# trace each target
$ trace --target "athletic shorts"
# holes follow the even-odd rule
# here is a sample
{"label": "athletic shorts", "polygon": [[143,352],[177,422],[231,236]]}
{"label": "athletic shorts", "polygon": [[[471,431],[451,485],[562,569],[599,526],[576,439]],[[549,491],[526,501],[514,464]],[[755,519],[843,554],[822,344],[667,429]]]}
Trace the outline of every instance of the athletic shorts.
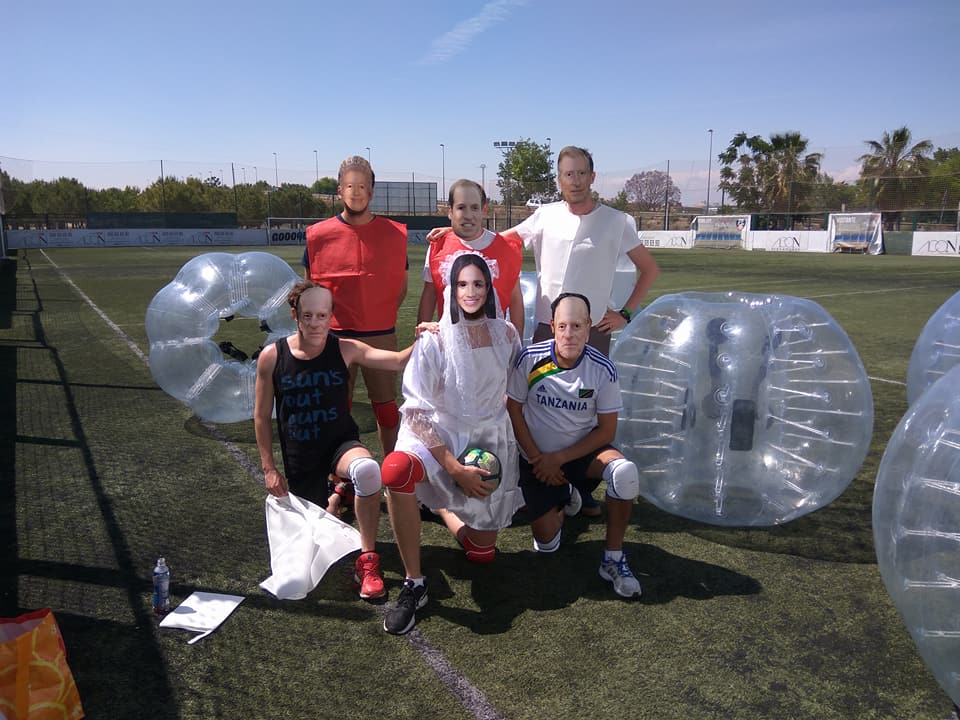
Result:
{"label": "athletic shorts", "polygon": [[337,465],[344,454],[355,447],[364,447],[362,443],[356,440],[347,440],[337,447],[329,463],[319,462],[315,468],[298,471],[285,468],[286,475],[289,491],[300,498],[306,499],[325,509],[329,495],[328,482],[328,476],[335,473]]}
{"label": "athletic shorts", "polygon": [[[528,515],[531,520],[538,518],[550,510],[560,508],[566,505],[570,496],[569,485],[552,486],[546,484],[537,479],[530,464],[521,456],[519,460],[519,485],[522,491]],[[599,486],[601,478],[593,479],[587,477],[587,472],[590,465],[602,452],[613,448],[608,444],[587,455],[564,464],[561,468],[566,479],[579,490],[586,494],[590,494]]]}

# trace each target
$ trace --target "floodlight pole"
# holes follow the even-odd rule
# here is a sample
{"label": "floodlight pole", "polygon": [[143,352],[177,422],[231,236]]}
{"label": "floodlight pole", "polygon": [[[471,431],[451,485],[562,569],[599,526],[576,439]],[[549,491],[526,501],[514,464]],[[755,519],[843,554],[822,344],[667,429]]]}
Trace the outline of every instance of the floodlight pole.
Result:
{"label": "floodlight pole", "polygon": [[[507,228],[511,227],[512,223],[512,211],[511,196],[512,176],[509,162],[507,162],[506,171],[507,169],[507,188],[505,201],[507,205]],[[494,141],[493,145],[503,153],[505,159],[510,152],[515,149],[518,144],[516,141]]]}
{"label": "floodlight pole", "polygon": [[313,151],[315,155],[315,162],[316,180],[318,183],[319,179],[319,175],[318,154],[318,150],[314,149],[316,150]]}
{"label": "floodlight pole", "polygon": [[278,166],[278,157],[276,152],[272,152],[275,160],[275,188],[279,189]]}
{"label": "floodlight pole", "polygon": [[706,203],[705,214],[709,216],[709,208],[710,186],[711,180],[712,158],[712,148],[713,130],[712,128],[708,130],[709,136],[708,168],[707,190],[706,195]]}
{"label": "floodlight pole", "polygon": [[442,154],[442,170],[441,193],[441,198],[445,193],[445,147],[444,143],[440,143],[441,150]]}

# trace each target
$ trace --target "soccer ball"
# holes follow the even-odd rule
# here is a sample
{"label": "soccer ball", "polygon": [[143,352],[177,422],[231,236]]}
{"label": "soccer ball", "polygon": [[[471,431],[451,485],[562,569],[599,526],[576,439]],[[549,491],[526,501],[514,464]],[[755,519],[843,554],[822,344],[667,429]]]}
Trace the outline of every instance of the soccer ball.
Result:
{"label": "soccer ball", "polygon": [[492,452],[479,448],[467,448],[457,460],[464,466],[472,466],[480,468],[489,472],[489,476],[484,477],[484,481],[498,486],[501,478],[501,466],[499,458]]}

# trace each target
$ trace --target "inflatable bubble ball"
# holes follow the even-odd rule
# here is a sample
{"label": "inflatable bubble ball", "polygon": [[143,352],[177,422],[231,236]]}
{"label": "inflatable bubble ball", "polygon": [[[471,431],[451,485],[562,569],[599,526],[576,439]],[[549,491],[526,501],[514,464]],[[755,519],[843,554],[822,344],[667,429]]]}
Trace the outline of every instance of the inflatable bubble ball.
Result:
{"label": "inflatable bubble ball", "polygon": [[[525,311],[523,345],[530,344],[535,328],[534,320],[538,288],[538,280],[536,271],[521,271],[519,279]],[[614,279],[609,306],[616,309],[622,308],[629,297],[636,282],[636,268],[628,258],[621,258],[614,274]]]}
{"label": "inflatable bubble ball", "polygon": [[642,496],[662,510],[693,520],[723,526],[769,526],[785,523],[828,504],[842,493],[860,468],[869,447],[873,423],[873,402],[867,373],[849,338],[835,320],[817,303],[796,297],[735,293],[689,293],[661,296],[630,321],[610,353],[619,373],[624,409],[620,414],[615,445],[639,467]]}
{"label": "inflatable bubble ball", "polygon": [[914,346],[908,368],[907,385],[907,395],[908,403],[911,407],[925,391],[952,368],[960,362],[960,291],[945,302],[929,319],[920,334]]}
{"label": "inflatable bubble ball", "polygon": [[879,468],[874,492],[872,521],[878,564],[887,590],[905,622],[921,656],[939,683],[955,703],[960,703],[960,528],[960,368],[954,367],[933,384],[909,409],[896,428],[888,443]]}
{"label": "inflatable bubble ball", "polygon": [[526,345],[531,342],[534,329],[534,322],[536,301],[538,286],[537,273],[534,271],[521,271],[519,279],[523,299],[525,314],[524,323],[523,344]]}
{"label": "inflatable bubble ball", "polygon": [[266,252],[229,253],[215,252],[197,256],[184,265],[173,280],[154,296],[146,312],[146,329],[150,346],[149,365],[154,379],[165,392],[184,402],[202,419],[217,423],[239,422],[253,417],[256,360],[237,352],[229,342],[223,350],[213,339],[220,328],[220,321],[236,317],[257,318],[268,343],[297,331],[285,298],[299,278],[287,262]]}

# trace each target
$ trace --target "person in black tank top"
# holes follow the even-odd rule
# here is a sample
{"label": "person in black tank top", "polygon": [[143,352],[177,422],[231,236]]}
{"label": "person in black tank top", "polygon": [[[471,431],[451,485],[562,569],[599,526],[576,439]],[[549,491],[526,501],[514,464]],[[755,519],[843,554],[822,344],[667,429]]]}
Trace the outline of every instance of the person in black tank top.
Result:
{"label": "person in black tank top", "polygon": [[[360,442],[358,428],[350,415],[349,370],[351,365],[397,371],[402,370],[414,347],[397,352],[374,348],[358,340],[338,337],[329,332],[334,300],[328,288],[305,281],[294,286],[288,297],[292,316],[297,322],[297,332],[268,346],[258,356],[254,417],[255,431],[267,492],[276,497],[284,497],[290,491],[323,507],[327,506],[327,478],[330,473],[353,483],[356,496],[355,509],[361,540],[361,553],[355,563],[355,577],[363,599],[382,598],[386,593],[375,547],[380,511],[380,466]],[[271,419],[275,406],[284,472],[279,471],[274,460]]]}

